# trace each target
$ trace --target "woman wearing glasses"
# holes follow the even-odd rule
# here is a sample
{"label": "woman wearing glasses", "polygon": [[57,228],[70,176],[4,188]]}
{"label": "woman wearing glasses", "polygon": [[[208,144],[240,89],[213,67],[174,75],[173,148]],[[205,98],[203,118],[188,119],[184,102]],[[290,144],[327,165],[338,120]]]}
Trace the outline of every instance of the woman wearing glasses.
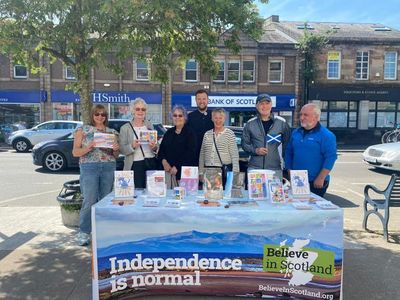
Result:
{"label": "woman wearing glasses", "polygon": [[[74,157],[79,157],[80,169],[80,185],[83,196],[83,202],[80,214],[80,231],[78,235],[78,242],[80,246],[88,245],[90,241],[91,225],[91,206],[93,205],[112,191],[114,179],[114,172],[116,168],[116,159],[119,154],[119,147],[115,130],[108,128],[108,113],[103,105],[95,105],[91,111],[91,123],[88,125],[84,125],[76,130],[75,135],[72,153]],[[112,148],[96,146],[95,137],[96,133],[113,134],[115,138]]]}
{"label": "woman wearing glasses", "polygon": [[146,188],[146,171],[145,158],[151,158],[155,159],[155,155],[158,146],[157,142],[151,143],[140,143],[140,131],[153,130],[152,124],[146,121],[147,103],[141,98],[137,98],[130,103],[131,112],[133,117],[131,121],[122,126],[120,130],[120,145],[121,153],[125,155],[124,170],[134,170],[134,180],[135,188]]}
{"label": "woman wearing glasses", "polygon": [[196,135],[190,126],[186,125],[187,117],[187,113],[184,107],[178,105],[173,107],[171,114],[174,126],[167,130],[167,131],[163,137],[158,154],[158,158],[161,162],[166,174],[167,187],[172,188],[176,186],[181,177],[181,166],[197,166],[198,162],[196,160]]}

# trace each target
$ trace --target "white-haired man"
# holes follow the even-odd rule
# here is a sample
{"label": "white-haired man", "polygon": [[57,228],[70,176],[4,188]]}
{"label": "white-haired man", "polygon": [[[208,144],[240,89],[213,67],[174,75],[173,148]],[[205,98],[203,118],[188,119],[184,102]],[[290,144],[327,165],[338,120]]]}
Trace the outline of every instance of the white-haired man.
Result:
{"label": "white-haired man", "polygon": [[294,130],[287,146],[285,156],[285,165],[288,170],[307,170],[309,179],[311,192],[323,197],[328,187],[330,178],[329,174],[332,169],[337,158],[336,147],[336,137],[332,132],[320,124],[320,118],[321,112],[319,108],[316,104],[310,103],[303,106],[300,113],[300,119],[301,127]]}

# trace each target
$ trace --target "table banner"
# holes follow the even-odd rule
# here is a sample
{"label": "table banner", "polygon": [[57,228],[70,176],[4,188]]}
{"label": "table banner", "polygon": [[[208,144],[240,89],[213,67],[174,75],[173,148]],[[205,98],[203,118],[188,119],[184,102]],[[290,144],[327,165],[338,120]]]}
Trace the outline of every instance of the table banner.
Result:
{"label": "table banner", "polygon": [[213,206],[200,205],[200,201],[186,199],[180,208],[168,208],[163,206],[163,199],[159,207],[143,207],[141,198],[131,206],[121,206],[111,205],[112,197],[110,196],[92,208],[94,273],[93,277],[93,299],[123,298],[128,299],[151,295],[207,295],[252,297],[273,296],[278,298],[315,299],[340,299],[342,271],[343,233],[343,217],[341,209],[323,210],[313,206],[311,210],[297,210],[289,204],[271,204],[266,201],[252,201],[247,203]]}

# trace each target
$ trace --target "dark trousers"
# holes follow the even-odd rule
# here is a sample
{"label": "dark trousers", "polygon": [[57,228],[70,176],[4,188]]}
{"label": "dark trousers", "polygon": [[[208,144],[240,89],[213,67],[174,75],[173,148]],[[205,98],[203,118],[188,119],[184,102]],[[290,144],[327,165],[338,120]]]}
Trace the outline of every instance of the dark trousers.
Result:
{"label": "dark trousers", "polygon": [[316,188],[313,186],[313,182],[309,182],[310,187],[310,191],[315,194],[321,197],[324,197],[324,195],[326,192],[329,185],[329,181],[324,181],[324,184],[322,188]]}
{"label": "dark trousers", "polygon": [[134,180],[135,188],[146,188],[146,171],[144,159],[140,161],[135,161],[133,162],[131,170],[135,171],[134,172]]}

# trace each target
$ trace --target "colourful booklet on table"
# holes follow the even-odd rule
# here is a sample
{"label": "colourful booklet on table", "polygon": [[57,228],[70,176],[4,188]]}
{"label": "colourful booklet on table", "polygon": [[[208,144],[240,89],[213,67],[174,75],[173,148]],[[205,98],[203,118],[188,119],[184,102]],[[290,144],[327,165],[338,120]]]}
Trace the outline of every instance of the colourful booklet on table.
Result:
{"label": "colourful booklet on table", "polygon": [[204,195],[206,200],[221,200],[223,197],[223,193],[222,174],[220,170],[218,169],[207,169],[204,174],[204,181],[203,185]]}
{"label": "colourful booklet on table", "polygon": [[155,130],[143,130],[139,132],[140,137],[140,141],[142,144],[151,143],[156,143],[157,141],[157,131]]}
{"label": "colourful booklet on table", "polygon": [[186,192],[186,194],[192,194],[197,193],[198,189],[198,180],[199,182],[198,176],[198,167],[184,166],[182,166],[181,171],[181,179],[179,185],[181,187],[185,188]]}
{"label": "colourful booklet on table", "polygon": [[114,174],[114,198],[117,199],[133,199],[134,197],[134,172],[132,171],[115,171]]}
{"label": "colourful booklet on table", "polygon": [[98,133],[94,133],[94,137],[95,147],[102,148],[113,148],[113,145],[115,141],[115,136],[114,134]]}
{"label": "colourful booklet on table", "polygon": [[146,178],[147,176],[146,185],[147,195],[150,197],[166,197],[166,190],[165,175],[165,171],[157,171],[149,170],[151,171],[146,171]]}
{"label": "colourful booklet on table", "polygon": [[292,192],[293,199],[300,199],[309,200],[310,196],[310,188],[308,178],[308,171],[306,170],[291,170],[290,173],[290,177]]}
{"label": "colourful booklet on table", "polygon": [[249,199],[260,200],[264,200],[268,198],[268,192],[267,183],[268,185],[267,173],[262,171],[255,170],[251,170],[253,171],[248,172],[248,185]]}
{"label": "colourful booklet on table", "polygon": [[269,186],[269,191],[272,204],[273,203],[284,203],[286,202],[285,195],[282,182],[279,178],[271,180],[270,180],[268,184]]}

